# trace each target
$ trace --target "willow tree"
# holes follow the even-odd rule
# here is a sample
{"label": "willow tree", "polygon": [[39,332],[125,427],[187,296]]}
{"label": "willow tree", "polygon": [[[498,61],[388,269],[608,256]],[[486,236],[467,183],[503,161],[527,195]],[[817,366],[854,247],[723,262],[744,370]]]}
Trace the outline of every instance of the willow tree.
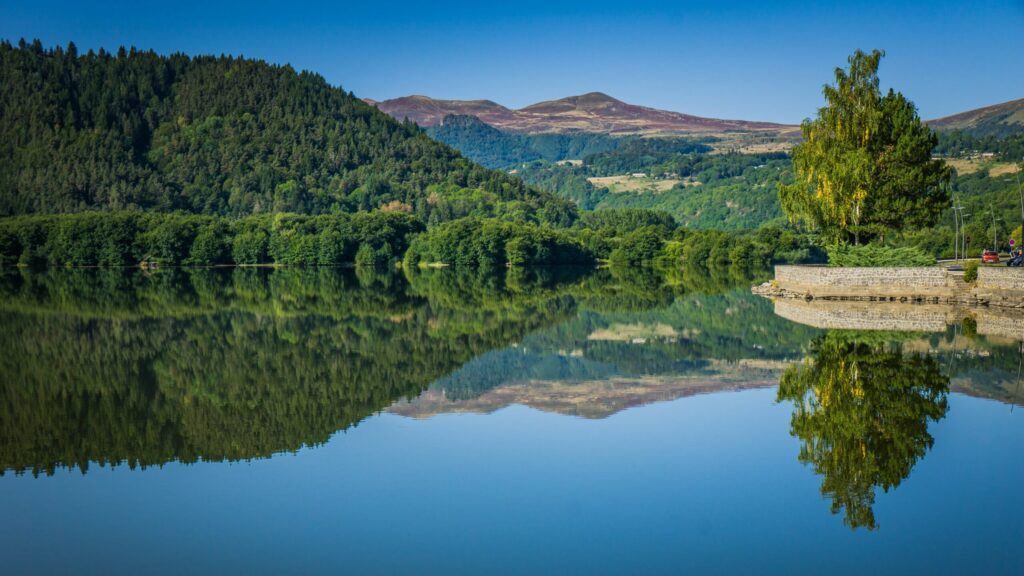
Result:
{"label": "willow tree", "polygon": [[855,243],[859,243],[861,232],[879,236],[889,229],[918,228],[933,225],[950,200],[945,185],[950,173],[944,162],[930,157],[938,139],[920,119],[913,104],[901,94],[891,90],[882,96],[877,71],[883,52],[876,50],[868,54],[858,50],[848,59],[849,69],[836,68],[834,85],[824,86],[825,106],[819,109],[817,119],[803,121],[801,127],[803,142],[793,149],[793,161],[796,177],[793,184],[779,186],[781,205],[791,221],[804,223],[820,231],[829,242],[847,241],[851,235]]}

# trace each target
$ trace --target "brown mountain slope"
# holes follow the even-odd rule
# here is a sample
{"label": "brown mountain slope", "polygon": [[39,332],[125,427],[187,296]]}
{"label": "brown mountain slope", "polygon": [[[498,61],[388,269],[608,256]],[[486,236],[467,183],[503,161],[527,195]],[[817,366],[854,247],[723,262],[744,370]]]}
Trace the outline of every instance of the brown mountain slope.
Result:
{"label": "brown mountain slope", "polygon": [[489,100],[439,100],[417,95],[376,102],[369,99],[363,99],[368,103],[375,105],[381,110],[399,120],[407,118],[415,122],[422,127],[435,126],[441,123],[445,115],[451,114],[476,116],[486,123],[499,127],[515,122],[516,112]]}
{"label": "brown mountain slope", "polygon": [[961,130],[974,133],[978,135],[1005,135],[1024,132],[1024,99],[1020,99],[964,112],[949,116],[928,121],[929,126],[937,130]]}
{"label": "brown mountain slope", "polygon": [[599,92],[542,102],[517,110],[510,109],[488,100],[437,100],[422,96],[410,96],[374,103],[383,111],[399,119],[408,118],[425,127],[438,125],[446,114],[465,114],[477,116],[483,121],[500,129],[524,133],[551,133],[575,131],[624,134],[659,133],[713,133],[740,131],[788,132],[795,130],[795,126],[770,123],[706,118],[626,103]]}

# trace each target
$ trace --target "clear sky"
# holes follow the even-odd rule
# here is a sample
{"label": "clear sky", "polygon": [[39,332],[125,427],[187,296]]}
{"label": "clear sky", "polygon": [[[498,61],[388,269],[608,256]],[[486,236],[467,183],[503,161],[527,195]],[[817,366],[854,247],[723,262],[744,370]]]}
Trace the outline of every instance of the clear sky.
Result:
{"label": "clear sky", "polygon": [[317,72],[331,82],[364,97],[383,99],[412,94],[461,99],[488,98],[511,107],[592,91],[601,91],[629,102],[713,117],[794,122],[812,115],[821,103],[821,88],[855,48],[886,50],[880,73],[883,84],[900,90],[916,103],[925,119],[1024,97],[1024,1],[966,1],[802,3],[769,1],[721,2],[574,1],[458,2],[269,2],[258,0],[230,5],[190,0],[158,2],[0,1],[0,36],[10,40],[40,38],[47,46],[74,41],[80,49],[132,45],[167,53],[246,55]]}

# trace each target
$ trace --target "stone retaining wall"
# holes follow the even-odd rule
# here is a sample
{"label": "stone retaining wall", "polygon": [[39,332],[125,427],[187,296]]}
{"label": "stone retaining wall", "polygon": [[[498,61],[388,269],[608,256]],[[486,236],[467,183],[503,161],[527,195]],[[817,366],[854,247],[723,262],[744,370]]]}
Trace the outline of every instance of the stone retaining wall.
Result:
{"label": "stone retaining wall", "polygon": [[994,290],[1017,291],[1024,294],[1024,268],[1012,268],[1003,266],[1001,267],[981,267],[978,271],[978,277],[976,285],[978,290]]}
{"label": "stone retaining wall", "polygon": [[951,273],[941,267],[837,267],[780,265],[775,267],[775,281],[778,288],[792,292],[802,293],[815,297],[873,297],[884,298],[893,297],[914,299],[921,298],[952,298],[970,289],[962,279],[962,274]]}

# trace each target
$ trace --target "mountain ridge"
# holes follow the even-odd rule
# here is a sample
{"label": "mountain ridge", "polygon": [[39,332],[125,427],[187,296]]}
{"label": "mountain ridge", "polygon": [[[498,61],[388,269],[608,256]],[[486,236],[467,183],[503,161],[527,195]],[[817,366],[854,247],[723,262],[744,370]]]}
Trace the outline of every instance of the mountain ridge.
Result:
{"label": "mountain ridge", "polygon": [[446,100],[414,95],[379,101],[363,99],[368,103],[400,120],[408,118],[422,127],[441,126],[446,115],[471,115],[501,130],[530,134],[576,132],[601,132],[613,134],[751,132],[794,132],[798,126],[768,122],[709,118],[627,103],[600,92],[590,92],[558,99],[543,101],[517,109],[511,109],[491,100]]}
{"label": "mountain ridge", "polygon": [[[488,99],[465,100],[437,99],[422,95],[412,95],[380,101],[364,98],[365,102],[400,120],[407,118],[426,128],[443,125],[445,115],[474,116],[499,130],[529,134],[580,132],[606,133],[619,135],[664,133],[669,134],[706,134],[719,132],[772,132],[798,137],[799,125],[759,121],[710,118],[628,103],[601,92],[597,91],[534,103],[515,110]],[[999,137],[1024,132],[1024,98],[985,106],[926,121],[936,131],[960,130],[979,136],[993,135]]]}
{"label": "mountain ridge", "polygon": [[943,131],[961,130],[976,136],[995,136],[999,137],[1024,132],[1024,98],[1022,98],[973,109],[927,121],[930,127],[936,130]]}

